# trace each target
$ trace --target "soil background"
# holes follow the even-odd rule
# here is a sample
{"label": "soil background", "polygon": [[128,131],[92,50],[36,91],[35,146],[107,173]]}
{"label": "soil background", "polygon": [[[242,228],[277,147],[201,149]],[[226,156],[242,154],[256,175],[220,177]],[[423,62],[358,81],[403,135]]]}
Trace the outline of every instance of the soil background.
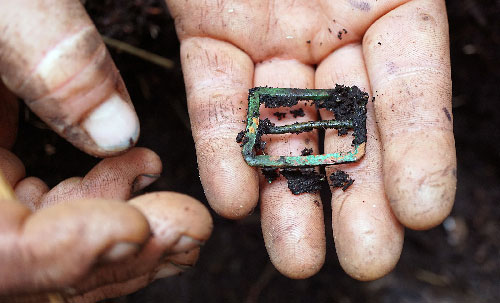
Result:
{"label": "soil background", "polygon": [[[214,234],[203,248],[200,259],[196,267],[180,276],[154,282],[148,287],[133,294],[105,302],[343,302],[500,302],[500,164],[500,110],[499,106],[500,2],[496,0],[456,0],[447,2],[450,26],[453,90],[453,110],[458,162],[458,187],[455,205],[450,218],[444,224],[429,231],[418,232],[407,230],[401,259],[394,271],[382,279],[371,282],[358,282],[345,274],[338,263],[331,234],[330,209],[324,209],[327,220],[327,260],[321,271],[313,277],[305,280],[291,280],[278,273],[270,263],[262,238],[258,211],[240,221],[226,220],[212,213],[214,220]],[[194,146],[190,131],[182,76],[179,59],[179,45],[172,20],[161,0],[88,0],[83,2],[101,33],[173,60],[176,67],[167,70],[112,48],[108,48],[125,81],[141,121],[142,134],[138,145],[150,148],[160,155],[164,163],[163,176],[146,191],[168,190],[186,193],[206,203],[198,175]],[[21,121],[18,140],[15,151],[26,165],[28,175],[38,176],[53,186],[65,178],[84,175],[98,160],[79,151],[50,131],[24,107],[21,111]]]}

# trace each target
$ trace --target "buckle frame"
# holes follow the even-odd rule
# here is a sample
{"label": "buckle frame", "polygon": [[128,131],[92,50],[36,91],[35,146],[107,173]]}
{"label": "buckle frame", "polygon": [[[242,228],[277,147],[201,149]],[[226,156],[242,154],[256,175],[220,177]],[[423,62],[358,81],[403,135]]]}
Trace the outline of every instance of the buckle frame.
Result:
{"label": "buckle frame", "polygon": [[[369,95],[361,92],[356,86],[348,87],[338,85],[333,89],[308,89],[286,88],[258,87],[250,89],[248,99],[248,107],[247,122],[242,145],[242,153],[247,165],[255,167],[294,168],[332,165],[355,162],[364,157],[366,146],[366,106]],[[347,129],[354,129],[353,151],[317,155],[295,156],[287,156],[259,155],[255,152],[261,136],[265,134],[279,134],[304,132],[319,128],[339,130],[339,136],[347,134]],[[344,115],[339,119],[312,121],[281,126],[275,126],[267,120],[260,120],[260,106],[263,102],[267,108],[288,107],[294,106],[300,101],[312,100],[315,104],[317,109],[325,108],[337,114],[336,109],[348,103],[352,112],[348,115]],[[363,95],[359,99],[359,93]]]}

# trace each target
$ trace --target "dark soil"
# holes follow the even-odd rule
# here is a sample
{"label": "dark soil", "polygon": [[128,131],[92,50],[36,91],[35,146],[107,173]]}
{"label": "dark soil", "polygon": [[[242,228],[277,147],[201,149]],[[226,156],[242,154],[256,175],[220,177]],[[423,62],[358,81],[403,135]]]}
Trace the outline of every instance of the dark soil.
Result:
{"label": "dark soil", "polygon": [[324,173],[319,173],[314,170],[314,168],[284,168],[280,169],[271,167],[262,167],[261,171],[266,180],[270,183],[277,179],[281,175],[287,179],[287,183],[290,190],[294,195],[299,195],[305,193],[312,193],[317,192],[324,188],[326,178]]}
{"label": "dark soil", "polygon": [[[108,301],[126,303],[193,302],[366,302],[384,303],[399,302],[413,303],[436,302],[500,302],[500,205],[500,105],[499,79],[500,61],[500,2],[493,0],[456,0],[447,2],[450,26],[453,91],[453,113],[458,162],[458,181],[456,201],[450,218],[446,223],[428,231],[406,231],[404,248],[399,263],[391,274],[377,281],[359,282],[346,275],[339,265],[333,244],[329,203],[324,203],[327,232],[327,250],[326,263],[318,274],[306,280],[292,280],[282,276],[270,264],[262,237],[258,209],[245,219],[238,221],[226,220],[214,214],[214,233],[203,248],[197,266],[183,275],[155,282],[148,287],[128,296]],[[142,131],[139,146],[147,146],[159,154],[164,163],[164,171],[161,178],[147,191],[168,190],[181,192],[206,202],[199,179],[185,100],[185,92],[179,61],[179,46],[175,33],[173,20],[167,16],[162,0],[110,1],[86,0],[85,5],[102,33],[174,60],[176,64],[174,69],[166,70],[126,54],[110,51],[126,83],[141,120]],[[18,144],[14,149],[26,165],[28,175],[39,176],[53,186],[65,178],[83,174],[99,161],[77,150],[46,128],[26,110],[22,116]],[[323,191],[323,201],[328,201],[329,195]]]}
{"label": "dark soil", "polygon": [[247,131],[243,130],[239,132],[236,138],[236,142],[239,143],[241,143],[240,146],[244,146],[248,141],[248,137],[245,136],[246,132]]}
{"label": "dark soil", "polygon": [[[344,121],[353,121],[354,125],[353,133],[354,139],[352,144],[360,144],[367,141],[366,132],[366,107],[369,97],[367,93],[362,91],[356,86],[349,87],[337,84],[332,95],[332,97],[325,100],[314,101],[317,108],[324,108],[334,113],[335,120]],[[348,132],[348,128],[338,128],[338,136],[346,135]]]}
{"label": "dark soil", "polygon": [[266,180],[270,183],[277,179],[280,175],[279,169],[274,167],[263,167],[262,166],[261,171]]}
{"label": "dark soil", "polygon": [[280,120],[286,117],[286,113],[282,112],[274,112],[273,115],[277,117],[278,120]]}
{"label": "dark soil", "polygon": [[308,147],[304,148],[301,152],[301,156],[307,156],[312,154],[313,153],[313,149],[311,148],[306,148]]}
{"label": "dark soil", "polygon": [[301,169],[281,169],[280,172],[287,180],[288,187],[294,195],[298,195],[304,193],[311,193],[320,191],[324,186],[325,182],[325,178],[324,174],[318,173],[312,168],[305,168]]}
{"label": "dark soil", "polygon": [[291,110],[290,112],[293,116],[295,118],[300,117],[304,117],[305,115],[304,109],[300,108],[296,110]]}
{"label": "dark soil", "polygon": [[350,178],[348,174],[343,171],[339,170],[332,173],[329,177],[331,184],[332,187],[342,188],[343,191],[347,190],[347,188],[353,184],[354,180]]}

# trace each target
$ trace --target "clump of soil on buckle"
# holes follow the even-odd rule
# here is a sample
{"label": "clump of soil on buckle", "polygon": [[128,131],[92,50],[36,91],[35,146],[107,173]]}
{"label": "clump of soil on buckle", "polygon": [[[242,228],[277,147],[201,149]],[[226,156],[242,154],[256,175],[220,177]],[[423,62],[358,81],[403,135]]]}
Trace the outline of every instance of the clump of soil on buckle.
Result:
{"label": "clump of soil on buckle", "polygon": [[274,112],[273,115],[277,117],[278,120],[280,120],[286,117],[286,113],[284,112]]}
{"label": "clump of soil on buckle", "polygon": [[242,143],[240,145],[241,147],[245,145],[248,141],[249,140],[247,136],[246,138],[246,130],[242,130],[244,131],[239,132],[236,138],[236,142],[238,143]]}
{"label": "clump of soil on buckle", "polygon": [[348,190],[346,189],[354,183],[354,181],[346,172],[339,170],[331,174],[329,178],[332,183],[332,187],[342,188],[343,191]]}
{"label": "clump of soil on buckle", "polygon": [[298,195],[304,193],[310,193],[319,191],[324,186],[325,182],[325,175],[318,173],[312,168],[294,169],[286,168],[281,170],[281,174],[286,178],[288,183],[288,187],[294,195]]}
{"label": "clump of soil on buckle", "polygon": [[296,110],[291,110],[290,112],[293,116],[295,118],[300,117],[304,117],[305,115],[304,110],[301,108],[300,108]]}
{"label": "clump of soil on buckle", "polygon": [[263,119],[265,120],[259,120],[259,125],[257,131],[255,147],[258,150],[262,151],[265,149],[266,143],[265,141],[261,140],[262,135],[266,134],[270,128],[275,126],[275,124],[271,122],[268,118]]}
{"label": "clump of soil on buckle", "polygon": [[[275,126],[275,124],[271,122],[268,118],[267,118],[263,120],[259,120],[259,126],[257,130],[255,147],[256,151],[262,151],[265,149],[266,143],[265,141],[261,140],[262,135],[264,135],[269,129],[270,128]],[[248,141],[249,140],[247,136],[246,135],[246,130],[242,130],[244,131],[239,132],[237,136],[235,141],[241,145],[239,146],[244,146]]]}
{"label": "clump of soil on buckle", "polygon": [[[324,100],[315,100],[316,107],[326,109],[334,113],[335,117],[335,120],[342,121],[352,120],[354,124],[353,134],[354,138],[352,145],[359,144],[367,141],[366,130],[366,107],[369,97],[367,93],[362,91],[356,86],[349,87],[337,84],[331,97]],[[346,135],[348,132],[348,128],[338,128],[338,136]]]}

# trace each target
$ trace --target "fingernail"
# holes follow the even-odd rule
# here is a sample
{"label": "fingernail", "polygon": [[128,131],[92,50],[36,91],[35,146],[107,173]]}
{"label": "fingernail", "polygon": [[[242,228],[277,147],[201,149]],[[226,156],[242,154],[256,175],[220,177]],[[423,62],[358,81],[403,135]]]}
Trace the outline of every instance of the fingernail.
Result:
{"label": "fingernail", "polygon": [[165,278],[170,276],[178,274],[184,271],[185,270],[181,267],[173,264],[173,263],[170,262],[161,267],[155,275],[153,279],[154,280]]}
{"label": "fingernail", "polygon": [[138,244],[134,243],[122,242],[120,242],[115,244],[103,254],[102,255],[100,259],[101,260],[105,262],[116,262],[125,259],[125,258],[134,254],[138,251],[139,251],[140,247]]}
{"label": "fingernail", "polygon": [[107,151],[119,151],[130,147],[137,141],[139,133],[139,121],[132,107],[117,94],[113,94],[109,99],[104,102],[93,111],[82,124],[84,129],[88,132],[89,135],[100,148]]}
{"label": "fingernail", "polygon": [[136,178],[133,183],[132,190],[132,192],[136,192],[143,189],[151,184],[157,180],[160,176],[159,174],[143,174],[136,177]]}
{"label": "fingernail", "polygon": [[192,249],[203,245],[205,243],[204,242],[192,238],[188,236],[182,235],[174,246],[169,252],[169,254],[171,254],[183,252],[188,251]]}

